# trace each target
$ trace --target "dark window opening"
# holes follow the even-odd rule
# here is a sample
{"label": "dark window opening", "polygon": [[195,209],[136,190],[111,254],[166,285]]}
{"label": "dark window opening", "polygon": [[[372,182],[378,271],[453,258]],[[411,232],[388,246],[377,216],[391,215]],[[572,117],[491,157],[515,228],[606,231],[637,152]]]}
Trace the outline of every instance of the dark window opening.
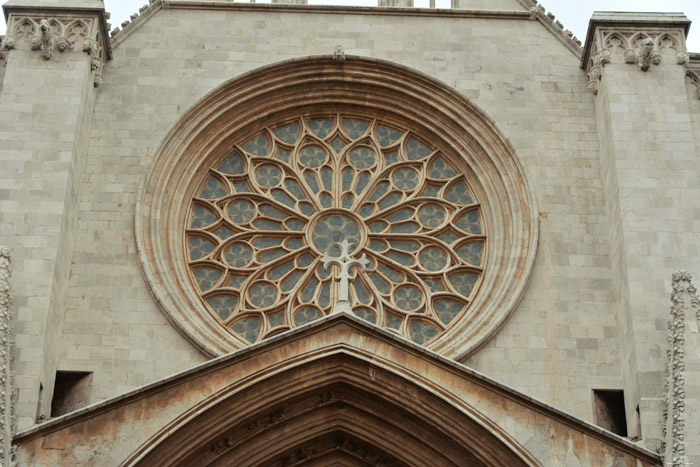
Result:
{"label": "dark window opening", "polygon": [[618,435],[626,437],[628,433],[627,426],[625,409],[624,394],[622,390],[593,390],[594,394],[595,414],[595,419],[598,426]]}
{"label": "dark window opening", "polygon": [[66,414],[88,405],[91,386],[92,373],[85,372],[57,371],[56,376],[53,397],[51,405],[51,416],[55,417]]}

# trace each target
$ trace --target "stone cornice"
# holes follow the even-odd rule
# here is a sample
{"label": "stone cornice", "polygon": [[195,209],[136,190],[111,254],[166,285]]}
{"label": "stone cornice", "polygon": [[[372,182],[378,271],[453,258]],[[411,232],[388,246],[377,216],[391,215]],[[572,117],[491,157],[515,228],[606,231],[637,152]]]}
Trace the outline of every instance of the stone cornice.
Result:
{"label": "stone cornice", "polygon": [[655,45],[658,50],[660,37],[669,32],[676,42],[673,47],[680,51],[686,52],[685,41],[691,22],[683,13],[631,13],[609,12],[594,12],[589,24],[580,67],[588,72],[592,66],[596,55],[610,46],[604,42],[610,37],[615,34],[629,39],[627,45],[631,48],[638,48],[642,45],[634,42],[637,36],[650,37],[655,40]]}
{"label": "stone cornice", "polygon": [[512,10],[476,10],[394,7],[367,7],[289,4],[259,4],[226,2],[219,0],[194,1],[190,0],[151,0],[143,7],[111,32],[113,47],[117,47],[127,37],[158,11],[164,9],[215,10],[238,11],[257,11],[307,13],[380,15],[385,16],[416,16],[462,18],[529,20],[537,20],[577,57],[581,57],[581,42],[555,18],[551,12],[547,13],[543,6],[532,0],[518,0],[521,5],[530,11]]}
{"label": "stone cornice", "polygon": [[[109,27],[107,23],[108,15],[103,8],[85,7],[74,6],[76,7],[36,6],[9,3],[2,6],[7,24],[7,36],[14,35],[12,27],[25,19],[29,19],[38,26],[42,19],[46,19],[50,23],[56,21],[69,28],[73,20],[92,21],[96,20],[95,25],[89,27],[90,31],[88,39],[96,42],[95,52],[100,49],[101,60],[110,60],[112,56],[111,47],[109,40]],[[75,46],[79,51],[83,44],[79,44]]]}

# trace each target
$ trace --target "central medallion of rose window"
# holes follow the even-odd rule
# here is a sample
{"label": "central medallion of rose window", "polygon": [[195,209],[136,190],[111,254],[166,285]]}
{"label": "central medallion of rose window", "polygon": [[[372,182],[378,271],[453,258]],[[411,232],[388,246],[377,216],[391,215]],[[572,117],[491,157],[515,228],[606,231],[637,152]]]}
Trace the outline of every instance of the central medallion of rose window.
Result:
{"label": "central medallion of rose window", "polygon": [[437,338],[459,316],[466,313],[481,280],[486,240],[480,209],[460,161],[445,155],[438,144],[395,125],[378,120],[341,114],[283,121],[233,145],[228,155],[213,165],[194,196],[187,231],[187,253],[192,279],[202,299],[202,313],[210,313],[232,332],[250,343],[328,315],[338,295],[335,266],[325,269],[321,257],[340,255],[340,244],[347,240],[351,257],[367,256],[369,263],[349,284],[352,312],[361,318],[423,344]]}

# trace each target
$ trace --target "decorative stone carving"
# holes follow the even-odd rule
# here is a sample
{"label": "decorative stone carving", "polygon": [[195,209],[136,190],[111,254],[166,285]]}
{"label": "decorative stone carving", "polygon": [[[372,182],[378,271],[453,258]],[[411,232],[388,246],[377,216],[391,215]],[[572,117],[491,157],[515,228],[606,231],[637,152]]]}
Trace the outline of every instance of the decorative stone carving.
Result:
{"label": "decorative stone carving", "polygon": [[342,46],[336,46],[333,55],[333,59],[336,60],[345,60],[345,54],[344,50]]}
{"label": "decorative stone carving", "polygon": [[12,402],[13,389],[12,352],[13,342],[10,323],[11,318],[10,309],[11,304],[10,283],[10,258],[9,249],[5,247],[0,247],[0,466],[7,467],[13,465],[12,459],[14,449],[11,445],[12,438],[15,428],[15,421],[14,408]]}
{"label": "decorative stone carving", "polygon": [[54,42],[52,36],[51,26],[46,18],[40,21],[38,34],[31,39],[31,50],[42,50],[42,57],[47,60],[51,59],[53,55],[53,50]]}
{"label": "decorative stone carving", "polygon": [[597,30],[587,50],[585,67],[589,75],[589,90],[595,94],[597,93],[598,85],[590,75],[598,76],[598,72],[592,70],[597,67],[603,68],[605,64],[613,62],[631,64],[637,64],[644,72],[661,63],[663,49],[669,49],[675,52],[676,62],[682,65],[688,63],[689,58],[684,46],[684,39],[682,31],[652,29],[643,31],[631,28],[606,29],[602,28]]}
{"label": "decorative stone carving", "polygon": [[692,277],[687,271],[677,271],[672,275],[671,315],[668,325],[668,341],[665,392],[664,399],[665,405],[664,414],[662,451],[667,465],[676,466],[686,465],[685,444],[686,395],[685,391],[686,381],[686,358],[685,345],[686,323],[686,311],[690,311],[693,317],[700,312],[700,301],[696,295],[697,291],[691,281]]}
{"label": "decorative stone carving", "polygon": [[340,268],[339,276],[334,277],[334,281],[339,283],[338,299],[333,308],[333,312],[339,312],[344,311],[351,312],[350,303],[349,282],[355,279],[355,275],[351,273],[352,267],[364,271],[370,262],[365,253],[358,259],[353,258],[350,254],[351,245],[345,238],[338,246],[341,252],[340,256],[336,257],[332,257],[326,253],[320,258],[326,270],[330,266],[334,265]]}
{"label": "decorative stone carving", "polygon": [[2,45],[6,50],[11,50],[16,48],[16,38],[12,35],[7,35],[3,37]]}

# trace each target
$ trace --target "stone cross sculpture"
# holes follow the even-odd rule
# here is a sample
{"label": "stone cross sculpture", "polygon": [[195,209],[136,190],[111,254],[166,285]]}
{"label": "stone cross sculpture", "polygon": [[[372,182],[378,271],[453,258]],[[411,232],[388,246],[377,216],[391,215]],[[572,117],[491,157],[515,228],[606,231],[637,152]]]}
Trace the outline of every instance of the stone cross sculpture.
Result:
{"label": "stone cross sculpture", "polygon": [[351,268],[356,267],[362,272],[370,262],[365,253],[358,259],[352,258],[349,253],[350,249],[353,245],[349,243],[346,238],[341,242],[335,244],[340,248],[341,252],[340,256],[336,257],[330,257],[327,252],[320,258],[324,265],[324,269],[328,269],[328,267],[334,265],[340,268],[339,274],[334,279],[339,285],[338,298],[333,308],[332,313],[338,313],[343,311],[350,312],[351,310],[349,295],[349,281],[354,280],[357,274],[351,274]]}

